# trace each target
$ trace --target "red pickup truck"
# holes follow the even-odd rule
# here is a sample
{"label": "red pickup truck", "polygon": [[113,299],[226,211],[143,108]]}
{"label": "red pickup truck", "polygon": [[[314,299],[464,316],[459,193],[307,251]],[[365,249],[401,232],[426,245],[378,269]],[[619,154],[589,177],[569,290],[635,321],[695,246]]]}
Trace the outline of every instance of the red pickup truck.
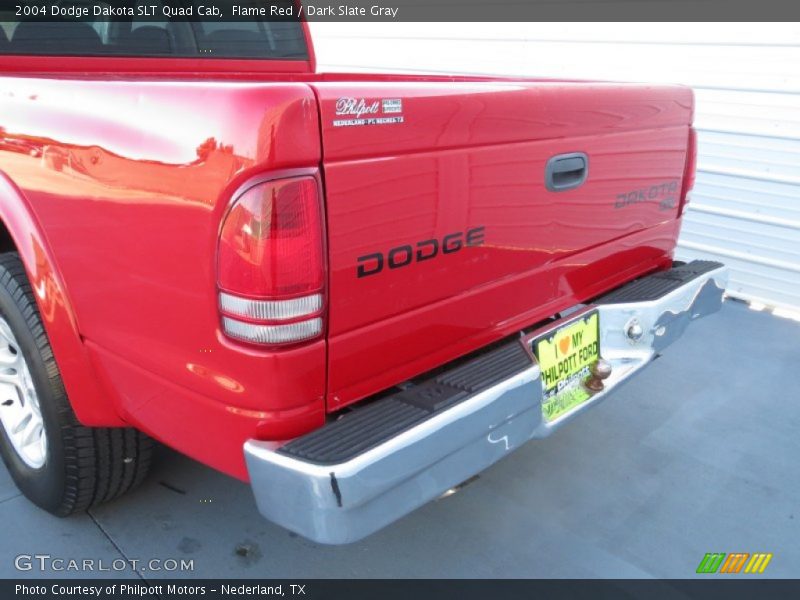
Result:
{"label": "red pickup truck", "polygon": [[0,408],[2,455],[17,485],[36,505],[63,516],[115,497],[143,481],[155,440],[251,484],[260,511],[270,520],[321,543],[346,543],[368,535],[474,475],[532,438],[544,437],[595,404],[649,363],[695,319],[720,309],[726,272],[720,263],[672,261],[682,216],[693,183],[696,153],[691,89],[675,86],[470,77],[317,73],[308,28],[301,22],[140,21],[110,16],[104,20],[4,22],[0,37]]}

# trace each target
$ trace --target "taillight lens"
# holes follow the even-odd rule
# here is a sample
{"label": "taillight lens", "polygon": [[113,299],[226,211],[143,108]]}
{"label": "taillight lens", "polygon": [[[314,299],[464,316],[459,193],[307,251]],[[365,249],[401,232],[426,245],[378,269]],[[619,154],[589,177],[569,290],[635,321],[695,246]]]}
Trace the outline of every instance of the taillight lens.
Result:
{"label": "taillight lens", "polygon": [[697,137],[696,130],[691,126],[689,130],[687,154],[685,164],[682,189],[681,192],[679,216],[684,213],[686,206],[690,199],[690,193],[694,186],[696,177],[697,157]]}
{"label": "taillight lens", "polygon": [[321,336],[325,280],[323,226],[318,182],[313,177],[305,176],[264,182],[251,187],[238,197],[224,219],[219,238],[218,262],[219,307],[222,314],[223,330],[232,338],[265,345],[292,343]]}

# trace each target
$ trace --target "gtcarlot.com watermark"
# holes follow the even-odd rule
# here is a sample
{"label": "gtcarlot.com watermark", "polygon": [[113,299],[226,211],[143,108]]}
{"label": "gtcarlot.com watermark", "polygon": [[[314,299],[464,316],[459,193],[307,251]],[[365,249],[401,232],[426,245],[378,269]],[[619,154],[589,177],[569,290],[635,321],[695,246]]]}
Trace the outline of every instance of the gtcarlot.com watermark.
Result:
{"label": "gtcarlot.com watermark", "polygon": [[101,558],[83,558],[79,559],[58,557],[47,554],[20,554],[15,557],[14,562],[15,569],[19,571],[50,572],[122,572],[131,570],[135,571],[190,572],[194,571],[194,559],[153,558],[144,560],[131,558],[117,558],[112,560]]}

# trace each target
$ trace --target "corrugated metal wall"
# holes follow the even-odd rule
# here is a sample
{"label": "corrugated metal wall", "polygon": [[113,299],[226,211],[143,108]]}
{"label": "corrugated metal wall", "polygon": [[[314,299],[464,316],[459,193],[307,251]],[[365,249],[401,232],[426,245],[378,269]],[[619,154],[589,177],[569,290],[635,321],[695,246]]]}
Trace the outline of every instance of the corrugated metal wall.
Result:
{"label": "corrugated metal wall", "polygon": [[698,177],[679,246],[679,258],[715,257],[732,267],[729,294],[775,306],[800,307],[800,24],[700,24],[626,23],[622,24],[482,23],[313,23],[320,71],[384,71],[514,75],[680,83],[694,87],[697,100],[696,126],[699,132]]}

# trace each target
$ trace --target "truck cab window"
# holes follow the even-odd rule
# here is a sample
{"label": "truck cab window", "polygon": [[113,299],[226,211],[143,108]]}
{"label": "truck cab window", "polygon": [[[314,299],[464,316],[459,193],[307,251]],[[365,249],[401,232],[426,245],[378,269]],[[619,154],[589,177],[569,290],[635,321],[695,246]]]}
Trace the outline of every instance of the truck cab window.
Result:
{"label": "truck cab window", "polygon": [[[308,60],[308,53],[304,33],[300,22],[272,22],[255,17],[241,22],[191,20],[186,17],[166,18],[160,21],[140,14],[139,8],[156,6],[155,13],[160,14],[162,3],[158,0],[136,0],[124,3],[125,14],[119,14],[119,4],[114,4],[115,13],[94,15],[93,6],[111,8],[110,4],[102,3],[86,4],[89,8],[88,16],[44,20],[39,16],[24,17],[16,22],[9,21],[0,23],[0,54],[13,55],[161,57]],[[201,3],[197,0],[185,0],[184,5],[192,8],[195,16]]]}

